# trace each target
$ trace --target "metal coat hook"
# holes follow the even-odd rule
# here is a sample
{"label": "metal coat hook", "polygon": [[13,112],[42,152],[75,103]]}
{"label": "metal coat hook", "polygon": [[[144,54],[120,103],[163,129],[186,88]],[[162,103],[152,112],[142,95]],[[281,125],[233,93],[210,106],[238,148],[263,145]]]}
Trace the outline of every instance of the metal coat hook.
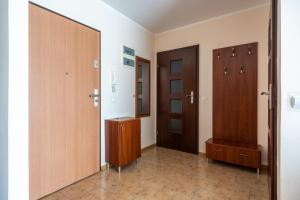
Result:
{"label": "metal coat hook", "polygon": [[236,55],[235,48],[232,48],[232,57],[235,57]]}
{"label": "metal coat hook", "polygon": [[220,52],[218,52],[217,54],[217,58],[219,61],[220,57]]}
{"label": "metal coat hook", "polygon": [[246,70],[245,68],[247,68],[245,66],[241,66],[240,70],[240,74],[244,74]]}
{"label": "metal coat hook", "polygon": [[227,75],[228,73],[228,69],[225,65],[224,70],[224,75]]}
{"label": "metal coat hook", "polygon": [[252,49],[250,47],[248,50],[248,55],[252,55]]}

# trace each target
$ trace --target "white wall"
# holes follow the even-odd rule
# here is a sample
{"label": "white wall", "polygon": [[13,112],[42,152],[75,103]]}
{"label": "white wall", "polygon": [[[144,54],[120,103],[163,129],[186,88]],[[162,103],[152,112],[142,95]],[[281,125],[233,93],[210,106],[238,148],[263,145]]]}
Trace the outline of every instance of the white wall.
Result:
{"label": "white wall", "polygon": [[8,199],[8,0],[2,0],[0,3],[0,42],[1,46],[0,51],[0,159],[1,163],[0,168],[0,200],[4,200]]}
{"label": "white wall", "polygon": [[300,111],[292,110],[290,106],[290,96],[296,93],[296,94],[300,95],[300,81],[299,77],[300,73],[299,52],[300,42],[300,21],[299,23],[300,16],[299,12],[300,8],[300,2],[297,0],[282,0],[280,9],[281,17],[279,17],[280,28],[281,34],[280,38],[281,42],[281,79],[279,79],[281,86],[281,107],[279,145],[278,154],[279,152],[279,177],[278,175],[279,196],[281,200],[300,200],[300,192],[299,188],[300,184]]}
{"label": "white wall", "polygon": [[[134,116],[134,100],[133,96],[134,92],[134,77],[135,75],[134,68],[122,66],[121,52],[123,44],[135,50],[137,55],[153,61],[154,49],[154,35],[137,24],[128,18],[124,16],[99,0],[87,0],[83,2],[82,0],[33,0],[33,2],[54,11],[101,31],[101,94],[102,92],[101,103],[101,163],[105,164],[105,155],[104,120],[109,118],[125,116]],[[153,116],[142,119],[142,148],[155,143],[154,118]],[[112,102],[112,95],[110,85],[110,72],[114,70],[117,74],[117,95]],[[152,61],[152,70],[154,73],[154,64]],[[152,114],[154,111],[154,106],[152,106]],[[151,92],[154,92],[153,87]],[[154,97],[151,101],[154,102]]]}
{"label": "white wall", "polygon": [[266,5],[236,13],[231,14],[180,28],[156,35],[155,42],[155,50],[156,52],[188,46],[198,44],[200,44],[200,58],[199,83],[200,97],[208,97],[208,100],[203,101],[199,101],[199,143],[201,152],[205,152],[205,142],[207,139],[212,137],[212,50],[218,48],[253,42],[259,42],[258,67],[258,143],[263,146],[263,153],[262,160],[263,164],[267,165],[267,134],[268,130],[267,119],[267,98],[259,95],[260,92],[267,91],[268,85],[268,63],[267,59],[268,55],[267,51],[268,45],[268,26],[269,6]]}
{"label": "white wall", "polygon": [[9,0],[9,69],[9,84],[8,127],[9,136],[8,140],[9,150],[9,199],[12,200],[28,199],[29,184],[28,153],[28,73],[28,2],[23,0]]}

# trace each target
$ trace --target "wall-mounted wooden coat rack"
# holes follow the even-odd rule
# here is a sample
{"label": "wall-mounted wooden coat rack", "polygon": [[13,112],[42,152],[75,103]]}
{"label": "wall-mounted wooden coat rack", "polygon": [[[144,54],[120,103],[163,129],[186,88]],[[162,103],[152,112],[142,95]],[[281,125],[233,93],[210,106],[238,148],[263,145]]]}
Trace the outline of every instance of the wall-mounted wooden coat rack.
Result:
{"label": "wall-mounted wooden coat rack", "polygon": [[256,43],[242,45],[217,49],[213,51],[213,138],[207,141],[207,157],[212,159],[219,160],[250,167],[257,168],[259,172],[261,161],[261,147],[257,143],[257,51],[258,44]]}

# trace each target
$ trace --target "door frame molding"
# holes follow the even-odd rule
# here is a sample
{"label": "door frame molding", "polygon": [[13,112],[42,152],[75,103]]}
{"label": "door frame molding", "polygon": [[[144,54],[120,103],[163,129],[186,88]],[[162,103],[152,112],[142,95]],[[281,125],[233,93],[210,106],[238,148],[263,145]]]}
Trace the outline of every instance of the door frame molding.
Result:
{"label": "door frame molding", "polygon": [[271,141],[273,146],[273,157],[271,158],[273,161],[273,173],[271,179],[272,180],[271,185],[271,189],[270,193],[271,195],[270,199],[273,200],[277,200],[278,198],[278,193],[277,186],[278,188],[277,179],[278,181],[277,174],[277,155],[278,149],[277,151],[278,139],[278,128],[277,124],[278,124],[277,120],[278,116],[278,73],[277,56],[278,44],[277,46],[278,40],[277,42],[278,36],[277,30],[278,26],[278,0],[272,0],[271,4],[272,24],[272,34],[272,62],[273,74],[272,72],[273,80],[272,99],[272,103],[274,107],[273,114],[274,114],[273,119],[273,125],[272,129],[273,131],[272,136],[273,134],[273,140]]}
{"label": "door frame molding", "polygon": [[[146,117],[150,117],[151,115],[151,61],[145,58],[139,56],[135,56],[135,117],[141,118]],[[138,78],[138,63],[139,61],[144,62],[149,64],[149,96],[148,100],[149,106],[149,113],[145,114],[138,114],[138,84],[137,86]]]}
{"label": "door frame molding", "polygon": [[[158,77],[158,67],[159,69],[158,62],[158,54],[162,53],[171,52],[179,50],[183,50],[189,48],[196,48],[197,55],[196,58],[196,92],[195,99],[197,99],[196,104],[196,117],[195,115],[196,125],[196,148],[197,152],[194,153],[199,154],[199,110],[199,101],[200,97],[199,92],[199,71],[200,73],[199,67],[200,69],[199,62],[199,56],[200,58],[199,51],[199,44],[195,44],[197,45],[193,45],[179,48],[156,52],[156,77]],[[157,145],[158,126],[157,128],[158,120],[158,108],[157,104],[158,100],[158,78],[156,78],[156,143]]]}

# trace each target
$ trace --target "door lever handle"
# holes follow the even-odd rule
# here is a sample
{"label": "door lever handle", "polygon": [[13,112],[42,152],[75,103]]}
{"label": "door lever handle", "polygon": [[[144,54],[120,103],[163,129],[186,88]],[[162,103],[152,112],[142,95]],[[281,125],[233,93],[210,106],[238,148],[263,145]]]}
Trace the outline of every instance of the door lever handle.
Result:
{"label": "door lever handle", "polygon": [[262,92],[261,95],[268,95],[269,97],[270,93],[271,92]]}
{"label": "door lever handle", "polygon": [[191,93],[184,96],[189,97],[190,97],[191,101],[191,104],[195,103],[194,102],[194,92],[192,90]]}
{"label": "door lever handle", "polygon": [[90,99],[91,98],[95,98],[100,97],[100,94],[89,94]]}
{"label": "door lever handle", "polygon": [[94,89],[93,93],[89,94],[89,96],[92,100],[93,101],[94,107],[98,107],[100,100],[100,94],[98,89]]}
{"label": "door lever handle", "polygon": [[269,97],[268,98],[269,104],[268,102],[270,111],[272,108],[272,84],[269,84],[269,90],[266,92],[262,92],[261,95],[265,95]]}

